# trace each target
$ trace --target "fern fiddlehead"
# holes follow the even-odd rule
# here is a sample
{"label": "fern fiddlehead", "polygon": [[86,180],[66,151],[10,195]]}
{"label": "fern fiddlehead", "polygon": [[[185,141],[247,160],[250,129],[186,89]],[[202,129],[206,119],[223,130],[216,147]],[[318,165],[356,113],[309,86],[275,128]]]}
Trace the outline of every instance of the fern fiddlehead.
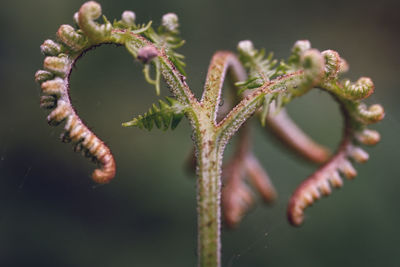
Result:
{"label": "fern fiddlehead", "polygon": [[[92,177],[96,183],[108,183],[115,175],[115,162],[110,150],[83,122],[72,107],[69,92],[69,80],[73,67],[82,55],[98,45],[111,43],[120,44],[125,44],[129,52],[133,53],[145,66],[145,70],[149,71],[149,62],[166,51],[164,46],[162,52],[152,43],[137,34],[150,30],[150,24],[138,26],[134,23],[135,17],[133,12],[127,11],[122,14],[122,19],[112,24],[104,18],[104,25],[93,21],[101,15],[101,6],[94,2],[86,2],[74,16],[78,29],[68,25],[61,25],[57,32],[58,41],[46,40],[41,47],[41,51],[46,57],[43,64],[44,70],[39,70],[35,76],[36,80],[42,87],[41,107],[53,110],[47,118],[50,125],[57,125],[65,121],[64,132],[61,137],[64,142],[73,142],[75,151],[80,151],[100,164],[101,168],[94,171]],[[172,63],[165,57],[164,69],[173,69]],[[160,60],[156,59],[157,76],[161,74]],[[174,128],[181,115],[171,117]],[[183,82],[174,83],[174,89],[182,87]],[[159,90],[159,76],[156,85],[157,93]],[[176,29],[174,35],[174,40],[178,39]],[[178,71],[172,72],[181,79]],[[181,98],[186,94],[178,93]],[[162,101],[161,109],[166,105]],[[167,102],[176,101],[170,98]],[[168,50],[170,54],[175,55],[172,51]],[[152,36],[158,36],[154,32]],[[177,108],[176,103],[172,107]]]}
{"label": "fern fiddlehead", "polygon": [[[76,26],[62,25],[57,32],[57,41],[47,40],[40,46],[45,58],[43,68],[36,73],[35,78],[42,88],[41,107],[52,110],[47,118],[51,126],[65,122],[65,132],[62,136],[63,142],[73,142],[76,151],[81,151],[101,165],[92,175],[94,182],[107,183],[115,176],[115,162],[110,150],[81,120],[72,106],[69,95],[69,78],[74,65],[87,51],[104,44],[115,44],[125,47],[132,56],[144,65],[143,71],[145,79],[156,87],[156,93],[160,94],[160,83],[163,78],[175,98],[168,98],[151,107],[148,112],[124,124],[150,130],[155,126],[161,129],[175,128],[184,116],[188,118],[193,129],[193,139],[196,150],[198,183],[198,242],[199,266],[220,267],[220,220],[222,156],[226,145],[240,128],[254,113],[258,112],[262,125],[266,124],[290,147],[300,155],[317,163],[325,162],[319,169],[300,185],[291,198],[288,210],[288,218],[293,225],[302,224],[305,209],[321,196],[330,194],[332,187],[342,187],[341,174],[352,179],[357,174],[350,161],[364,162],[368,160],[368,154],[360,148],[359,144],[374,145],[381,139],[377,132],[366,128],[369,124],[379,122],[384,117],[384,109],[379,105],[367,106],[360,101],[374,92],[373,82],[366,76],[353,83],[347,80],[339,81],[339,75],[347,70],[347,64],[336,51],[328,50],[322,52],[311,48],[309,41],[297,41],[287,62],[274,60],[272,54],[265,58],[265,53],[255,49],[250,41],[239,42],[239,60],[233,53],[224,51],[217,52],[211,62],[201,101],[197,100],[186,82],[183,57],[174,50],[185,43],[179,38],[178,17],[172,13],[164,15],[160,27],[156,30],[151,27],[152,23],[137,25],[135,12],[125,10],[120,20],[112,23],[103,16],[103,24],[96,21],[101,15],[101,6],[93,1],[84,4],[74,16]],[[319,88],[330,93],[340,106],[345,120],[342,142],[333,156],[327,161],[329,154],[325,148],[313,142],[292,123],[282,110],[285,105],[313,88]],[[243,178],[247,176],[266,200],[273,200],[275,193],[267,175],[251,152],[245,126],[241,129],[242,133],[237,151],[230,162],[225,165],[223,195],[224,211],[228,224],[237,224],[252,200]],[[238,101],[230,112],[217,122],[218,111],[221,101],[222,84],[228,71],[232,80],[240,87]],[[153,79],[150,74],[151,66],[156,71]],[[248,76],[243,67],[248,71]]]}
{"label": "fern fiddlehead", "polygon": [[[341,103],[343,115],[345,119],[344,128],[344,133],[339,148],[333,157],[300,185],[293,194],[288,207],[288,220],[294,225],[298,226],[304,221],[304,209],[311,205],[323,195],[327,195],[331,194],[331,186],[338,188],[342,186],[343,182],[340,173],[349,179],[353,179],[357,174],[351,162],[352,160],[358,163],[365,163],[369,158],[369,154],[359,147],[359,143],[367,145],[371,145],[376,144],[379,140],[379,134],[366,129],[362,126],[354,122],[346,106]],[[360,138],[360,136],[365,136],[372,132],[372,137]],[[381,113],[381,118],[383,117],[383,113]]]}
{"label": "fern fiddlehead", "polygon": [[[360,78],[354,85],[347,80],[340,82],[338,74],[346,70],[347,66],[345,65],[337,52],[329,50],[321,53],[325,58],[325,78],[316,87],[331,93],[340,106],[344,119],[344,131],[341,144],[336,152],[328,162],[322,166],[313,174],[300,185],[293,195],[289,203],[288,212],[289,221],[294,225],[300,225],[303,221],[304,214],[303,213],[304,209],[322,196],[331,194],[331,186],[336,187],[341,187],[343,183],[341,178],[341,174],[347,178],[352,179],[358,174],[352,165],[351,161],[362,163],[366,162],[369,157],[367,153],[359,147],[359,143],[355,136],[360,135],[360,131],[364,131],[366,125],[380,121],[384,116],[384,109],[379,105],[373,105],[367,110],[364,103],[359,101],[373,93],[374,87],[372,81],[368,78]],[[368,144],[368,142],[362,142],[361,143]]]}
{"label": "fern fiddlehead", "polygon": [[[384,115],[384,109],[379,105],[373,105],[367,109],[365,104],[359,101],[371,95],[375,87],[369,78],[360,78],[355,84],[346,80],[340,83],[338,75],[347,70],[347,65],[337,52],[330,50],[322,52],[312,49],[309,41],[298,41],[293,48],[287,64],[281,62],[279,66],[274,69],[271,65],[271,59],[265,60],[259,56],[259,52],[248,43],[244,47],[239,47],[239,51],[243,54],[242,60],[253,63],[247,65],[250,69],[250,74],[263,69],[272,76],[279,72],[285,75],[297,70],[302,64],[304,68],[303,82],[289,89],[289,93],[284,101],[278,100],[276,95],[270,96],[266,95],[261,113],[263,122],[270,107],[269,104],[275,100],[275,106],[279,108],[294,97],[301,95],[313,87],[317,87],[330,93],[340,105],[345,120],[344,131],[341,144],[335,154],[311,176],[302,183],[294,193],[289,203],[288,210],[288,218],[291,223],[298,226],[303,222],[304,210],[323,195],[329,195],[332,187],[341,187],[343,183],[340,174],[352,180],[356,175],[356,171],[352,165],[350,159],[362,163],[368,160],[368,154],[358,146],[358,142],[366,144],[376,144],[379,140],[379,134],[373,131],[365,129],[366,125],[380,121]],[[250,84],[255,79],[250,77],[248,81],[241,84],[245,86]],[[265,81],[270,77],[263,76]],[[246,89],[253,89],[247,86]],[[323,64],[320,63],[323,58]]]}
{"label": "fern fiddlehead", "polygon": [[[46,117],[50,125],[57,125],[65,121],[64,132],[61,139],[65,142],[73,142],[76,151],[80,151],[100,164],[101,168],[94,171],[92,175],[93,180],[98,183],[107,183],[115,176],[115,162],[110,150],[82,121],[72,107],[69,95],[69,77],[77,56],[74,52],[68,52],[85,48],[80,39],[76,37],[77,33],[70,31],[69,27],[62,25],[57,33],[61,43],[57,43],[51,40],[45,41],[41,47],[42,52],[47,56],[44,61],[44,70],[39,70],[35,76],[37,81],[41,86],[43,96],[41,98],[41,107],[54,110]],[[64,30],[68,27],[68,31]]]}

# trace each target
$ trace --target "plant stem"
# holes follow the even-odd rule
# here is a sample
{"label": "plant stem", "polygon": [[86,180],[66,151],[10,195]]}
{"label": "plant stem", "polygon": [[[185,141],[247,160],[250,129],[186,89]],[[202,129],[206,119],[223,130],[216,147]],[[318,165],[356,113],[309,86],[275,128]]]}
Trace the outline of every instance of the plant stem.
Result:
{"label": "plant stem", "polygon": [[199,267],[220,267],[221,249],[221,233],[220,235],[221,219],[220,197],[221,191],[221,172],[222,158],[219,154],[218,147],[216,141],[215,134],[211,133],[202,135],[202,144],[201,149],[198,150],[198,186],[197,190],[198,220],[198,247]]}

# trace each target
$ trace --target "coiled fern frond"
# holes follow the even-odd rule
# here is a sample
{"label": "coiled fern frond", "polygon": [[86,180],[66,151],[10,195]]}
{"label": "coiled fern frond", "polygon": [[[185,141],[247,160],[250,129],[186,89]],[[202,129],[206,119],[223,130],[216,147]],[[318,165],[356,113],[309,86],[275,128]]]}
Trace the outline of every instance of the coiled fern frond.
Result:
{"label": "coiled fern frond", "polygon": [[[57,32],[57,41],[47,40],[41,45],[41,50],[45,57],[42,70],[36,71],[35,80],[40,84],[42,94],[39,105],[43,108],[52,110],[47,119],[50,125],[57,125],[65,121],[64,132],[61,137],[64,142],[73,142],[75,151],[79,151],[99,164],[100,168],[94,171],[92,177],[96,183],[108,183],[115,175],[115,162],[110,150],[82,121],[72,106],[69,94],[69,80],[73,67],[79,58],[94,47],[104,44],[111,44],[124,45],[133,56],[144,64],[144,72],[146,80],[155,85],[157,94],[160,90],[160,77],[163,70],[175,68],[170,61],[177,61],[173,58],[182,58],[173,50],[183,44],[178,35],[178,22],[177,17],[170,14],[163,18],[162,26],[158,32],[151,28],[151,22],[142,25],[135,23],[135,13],[131,11],[123,12],[121,19],[112,23],[103,16],[103,24],[96,21],[101,15],[101,7],[98,3],[91,1],[84,4],[74,16],[75,27],[70,25],[61,25]],[[184,114],[179,112],[181,108],[176,100],[167,98],[167,103],[160,101],[163,119],[164,127],[171,121],[171,128],[175,128]],[[147,116],[138,120],[138,124],[143,123],[144,127],[151,128],[150,117],[154,119],[158,126],[159,117]],[[176,76],[171,76],[169,82],[181,85],[187,85],[179,80],[183,80],[176,72]],[[156,76],[154,80],[150,78],[150,62],[155,68]],[[155,42],[151,42],[144,37],[151,35]],[[157,112],[158,108],[153,108],[151,112]],[[177,86],[171,86],[176,90]],[[159,57],[164,57],[161,61]]]}
{"label": "coiled fern frond", "polygon": [[[311,48],[310,42],[303,40],[296,42],[288,59],[277,62],[270,53],[266,58],[264,51],[255,49],[251,41],[243,41],[238,44],[239,57],[230,51],[220,51],[214,55],[209,68],[202,98],[198,100],[186,82],[183,57],[174,50],[184,44],[179,35],[178,17],[172,13],[164,14],[160,27],[153,29],[151,22],[137,25],[135,12],[125,10],[120,20],[111,23],[104,15],[101,22],[97,21],[101,16],[101,7],[98,3],[91,1],[84,4],[74,16],[75,26],[62,25],[57,32],[57,41],[46,40],[40,48],[45,56],[43,69],[37,72],[35,78],[40,85],[42,94],[40,102],[41,107],[52,110],[47,118],[50,125],[65,123],[62,141],[73,143],[75,150],[81,151],[100,165],[93,173],[93,180],[99,183],[108,183],[115,176],[115,162],[110,150],[82,121],[72,106],[69,94],[69,77],[78,59],[91,49],[104,44],[113,44],[125,47],[132,56],[144,65],[143,72],[146,80],[156,88],[156,93],[160,94],[161,76],[175,98],[167,97],[155,104],[146,113],[122,124],[151,130],[154,126],[163,130],[176,128],[183,116],[187,117],[193,129],[193,139],[196,151],[196,162],[198,178],[198,194],[199,266],[220,266],[220,221],[221,199],[228,224],[236,225],[254,200],[246,186],[249,180],[266,201],[272,201],[277,195],[267,175],[253,156],[246,138],[240,138],[238,149],[225,169],[224,179],[225,189],[221,183],[223,153],[228,143],[250,117],[258,111],[261,115],[261,124],[267,121],[293,150],[317,163],[326,162],[295,190],[288,207],[288,218],[293,225],[300,225],[304,218],[304,210],[322,196],[331,194],[331,187],[340,187],[343,183],[341,175],[351,179],[357,175],[351,161],[364,162],[368,160],[368,154],[360,148],[360,144],[373,145],[381,139],[377,132],[367,129],[367,125],[380,121],[384,116],[384,109],[379,105],[366,106],[361,101],[374,92],[374,83],[364,76],[354,83],[340,78],[340,74],[348,69],[347,63],[334,50],[321,51]],[[330,159],[326,161],[329,154],[320,146],[312,142],[291,123],[284,122],[285,116],[277,116],[283,123],[271,122],[270,117],[293,99],[303,95],[314,88],[326,91],[338,102],[344,117],[344,133],[340,146]],[[222,87],[227,76],[236,86],[234,107],[219,118],[219,107],[223,105]],[[150,77],[151,67],[155,68],[155,78]],[[313,153],[302,153],[309,148]]]}
{"label": "coiled fern frond", "polygon": [[[345,119],[344,130],[341,145],[333,156],[313,174],[306,179],[295,191],[289,203],[288,212],[289,221],[294,225],[300,225],[304,218],[304,210],[323,195],[329,195],[332,191],[330,186],[337,187],[342,186],[341,174],[350,179],[354,178],[357,173],[352,165],[351,161],[362,163],[367,161],[369,157],[367,153],[359,147],[360,143],[370,145],[377,143],[379,139],[379,133],[366,129],[366,125],[378,122],[384,118],[384,111],[382,106],[376,104],[368,107],[360,101],[373,93],[374,85],[371,79],[364,77],[353,83],[348,80],[339,81],[339,75],[348,69],[346,61],[340,57],[337,52],[330,50],[321,52],[312,48],[309,41],[299,41],[295,43],[291,55],[286,63],[282,61],[278,66],[273,67],[269,58],[263,60],[262,55],[249,41],[242,41],[238,47],[244,66],[248,68],[250,79],[238,84],[245,90],[251,90],[268,86],[271,90],[264,96],[260,114],[262,126],[264,124],[271,110],[278,110],[294,98],[302,95],[314,87],[324,90],[331,94],[340,106]],[[297,73],[299,79],[295,82],[289,80],[284,84],[269,82],[265,75],[276,75],[278,72],[282,75],[276,79],[281,79]],[[258,78],[253,76],[259,72]]]}

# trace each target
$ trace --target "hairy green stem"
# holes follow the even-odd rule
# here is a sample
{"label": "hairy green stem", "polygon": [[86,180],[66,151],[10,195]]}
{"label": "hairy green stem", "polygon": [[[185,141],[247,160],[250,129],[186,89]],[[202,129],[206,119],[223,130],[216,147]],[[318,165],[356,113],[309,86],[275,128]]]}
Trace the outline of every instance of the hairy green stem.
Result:
{"label": "hairy green stem", "polygon": [[221,92],[226,73],[230,70],[233,81],[237,81],[245,78],[246,74],[236,56],[230,52],[222,51],[215,53],[211,61],[202,98],[199,106],[193,106],[195,113],[198,114],[195,134],[197,154],[198,178],[197,198],[198,214],[198,253],[199,261],[198,266],[203,267],[219,267],[221,264],[221,188],[222,156],[225,145],[221,140],[216,122],[219,105],[221,98]]}
{"label": "hairy green stem", "polygon": [[198,232],[198,247],[199,267],[216,267],[220,266],[221,242],[220,232],[221,222],[220,193],[221,195],[221,172],[222,158],[218,151],[218,147],[215,140],[211,134],[207,137],[207,133],[202,140],[203,146],[198,152],[198,186],[197,190]]}

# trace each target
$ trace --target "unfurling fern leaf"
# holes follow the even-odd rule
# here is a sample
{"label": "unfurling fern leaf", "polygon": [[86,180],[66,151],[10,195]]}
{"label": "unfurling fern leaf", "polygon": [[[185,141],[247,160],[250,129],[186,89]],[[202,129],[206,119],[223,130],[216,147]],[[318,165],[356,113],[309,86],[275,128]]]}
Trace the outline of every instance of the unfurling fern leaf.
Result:
{"label": "unfurling fern leaf", "polygon": [[[139,61],[144,64],[144,75],[148,83],[155,85],[157,94],[160,95],[160,82],[163,77],[175,99],[169,98],[151,106],[148,112],[127,122],[123,126],[136,126],[150,131],[154,125],[162,130],[175,129],[185,114],[193,129],[193,139],[196,149],[198,222],[198,266],[209,266],[216,267],[221,265],[221,229],[220,214],[223,210],[228,226],[237,224],[253,200],[245,179],[252,183],[266,201],[274,200],[276,194],[266,174],[251,152],[251,136],[246,130],[245,122],[256,112],[260,113],[262,125],[267,122],[273,132],[285,143],[295,151],[311,161],[324,164],[296,189],[289,203],[288,216],[291,223],[297,226],[304,222],[304,210],[324,195],[329,195],[334,187],[341,187],[343,183],[341,176],[353,179],[357,173],[351,163],[352,160],[362,163],[368,160],[368,154],[360,148],[360,144],[373,145],[379,141],[380,135],[375,131],[367,129],[367,125],[380,121],[384,116],[384,109],[379,105],[368,106],[359,101],[373,94],[374,85],[371,79],[363,77],[354,83],[339,79],[339,75],[349,68],[337,52],[330,50],[321,52],[312,48],[309,41],[303,40],[296,42],[287,61],[277,61],[272,54],[265,56],[264,50],[255,49],[250,40],[241,41],[238,46],[239,58],[229,51],[219,51],[213,56],[208,72],[202,98],[198,100],[187,84],[182,55],[174,51],[185,43],[179,36],[179,26],[177,14],[169,13],[163,16],[161,25],[157,30],[149,24],[139,24],[135,22],[136,16],[133,11],[125,11],[120,20],[111,23],[103,16],[104,24],[98,21],[102,14],[100,4],[89,0],[74,16],[75,26],[62,25],[57,32],[57,41],[46,40],[40,48],[45,56],[43,69],[37,72],[35,78],[40,85],[42,94],[40,102],[41,107],[51,110],[47,118],[50,125],[65,123],[62,142],[72,142],[76,151],[81,151],[101,166],[93,172],[92,179],[98,183],[107,183],[115,176],[116,166],[110,150],[80,119],[71,103],[69,89],[71,72],[78,59],[91,49],[104,44],[123,46]],[[303,95],[313,88],[318,88],[328,92],[339,103],[344,119],[344,134],[338,149],[330,159],[324,148],[310,140],[283,112],[277,114],[281,108],[295,98]],[[222,88],[226,77],[239,88],[239,95],[232,97],[234,106],[231,111],[218,112],[223,100]],[[222,169],[224,148],[241,126],[238,142],[231,161]],[[154,67],[155,78],[151,77],[150,67]],[[274,112],[275,117],[268,114]]]}
{"label": "unfurling fern leaf", "polygon": [[179,102],[175,99],[169,97],[165,97],[167,102],[159,100],[159,107],[154,103],[148,112],[135,118],[128,122],[121,124],[125,127],[132,126],[138,127],[142,129],[144,128],[150,131],[155,124],[158,129],[163,129],[165,132],[170,126],[172,130],[175,129],[183,117],[187,107]]}

